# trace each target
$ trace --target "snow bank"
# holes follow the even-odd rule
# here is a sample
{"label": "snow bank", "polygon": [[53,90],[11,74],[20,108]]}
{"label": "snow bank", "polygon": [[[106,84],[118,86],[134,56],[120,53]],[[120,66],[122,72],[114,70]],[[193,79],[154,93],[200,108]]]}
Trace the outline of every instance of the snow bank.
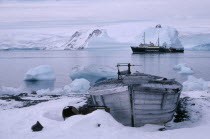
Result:
{"label": "snow bank", "polygon": [[157,45],[158,41],[158,35],[159,37],[159,41],[161,46],[165,46],[169,48],[171,47],[174,48],[183,48],[183,47],[180,40],[179,41],[178,31],[174,28],[166,26],[160,28],[152,27],[148,28],[143,31],[136,39],[137,41],[138,39],[138,45],[139,43],[139,39],[140,43],[144,43],[143,40],[144,39],[140,40],[141,39],[145,31],[145,43],[149,43],[148,44],[151,42]]}
{"label": "snow bank", "polygon": [[[130,138],[135,139],[139,139],[139,137],[146,139],[177,139],[175,138],[184,139],[188,138],[191,139],[206,139],[210,136],[209,129],[210,125],[209,120],[209,111],[208,107],[210,106],[209,100],[204,100],[206,99],[190,102],[195,104],[190,107],[196,107],[194,113],[198,112],[202,113],[202,124],[191,127],[174,129],[170,130],[162,131],[157,130],[165,126],[153,125],[146,125],[142,127],[136,128],[128,127],[124,126],[116,121],[110,114],[102,110],[98,110],[91,113],[87,115],[77,115],[70,117],[63,121],[62,114],[62,109],[66,106],[74,106],[77,108],[80,106],[84,105],[84,97],[77,98],[71,97],[72,98],[64,98],[41,103],[37,105],[29,107],[24,108],[12,109],[7,109],[0,113],[1,124],[2,126],[0,128],[1,138],[7,138],[11,139],[22,138],[28,138],[33,139],[37,138],[42,139],[60,139],[58,138],[67,139],[71,138],[86,139],[114,139],[118,138],[122,139],[126,139]],[[42,131],[36,133],[31,131],[31,126],[37,122],[35,121],[39,121],[44,127]],[[184,122],[179,124],[185,124]]]}
{"label": "snow bank", "polygon": [[189,76],[187,82],[186,80],[183,84],[183,90],[186,91],[196,91],[209,90],[210,86],[210,81],[206,81],[201,78],[197,78],[193,76]]}
{"label": "snow bank", "polygon": [[72,80],[82,78],[86,79],[92,84],[96,83],[96,82],[104,80],[110,78],[117,76],[117,74],[113,68],[107,66],[95,65],[91,65],[86,67],[79,66],[75,66],[72,70],[71,75],[70,73],[70,77]]}
{"label": "snow bank", "polygon": [[174,66],[173,69],[180,72],[177,73],[184,74],[192,74],[195,72],[191,69],[193,68],[188,67],[187,64],[183,63],[181,63],[179,64]]}
{"label": "snow bank", "polygon": [[54,72],[52,67],[48,65],[40,65],[40,66],[30,69],[25,75],[25,76],[24,80],[28,81],[32,81],[47,80],[55,80],[55,77]]}
{"label": "snow bank", "polygon": [[81,93],[85,93],[89,90],[90,86],[90,82],[88,80],[84,79],[77,79],[73,80],[73,81],[69,86],[65,86],[64,89],[65,90],[69,90],[70,92]]}

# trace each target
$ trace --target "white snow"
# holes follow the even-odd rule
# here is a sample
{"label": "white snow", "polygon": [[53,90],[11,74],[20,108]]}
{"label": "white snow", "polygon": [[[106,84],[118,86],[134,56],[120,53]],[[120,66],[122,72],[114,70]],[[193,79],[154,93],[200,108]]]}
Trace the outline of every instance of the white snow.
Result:
{"label": "white snow", "polygon": [[69,86],[68,85],[64,87],[64,90],[68,90],[75,93],[83,93],[88,91],[90,87],[90,82],[88,80],[81,78],[82,79],[77,79],[73,80]]}
{"label": "white snow", "polygon": [[189,76],[187,82],[186,80],[183,84],[183,90],[188,91],[200,91],[207,90],[209,89],[210,81],[206,81],[201,78],[197,78],[193,76]]}
{"label": "white snow", "polygon": [[191,69],[193,68],[191,68],[185,63],[181,63],[179,64],[174,66],[173,69],[177,71],[179,72],[177,73],[184,74],[192,74],[195,72]]}
{"label": "white snow", "polygon": [[28,81],[32,81],[47,80],[55,80],[55,78],[54,71],[52,67],[48,65],[41,65],[39,66],[31,69],[27,72],[26,73],[24,79],[24,80]]}
{"label": "white snow", "polygon": [[87,79],[92,84],[94,84],[96,82],[109,78],[115,77],[117,75],[114,68],[112,68],[108,66],[96,65],[90,65],[86,67],[84,66],[75,66],[72,70],[70,74],[70,78],[73,80],[75,79],[82,78]]}
{"label": "white snow", "polygon": [[144,43],[143,38],[142,40],[144,32],[145,34],[145,43],[149,44],[151,42],[155,44],[156,45],[158,45],[158,36],[159,38],[159,45],[161,46],[165,46],[169,48],[171,47],[174,48],[183,48],[183,47],[180,40],[179,39],[179,34],[177,30],[175,28],[167,26],[163,26],[160,28],[152,27],[145,29],[137,38],[136,36],[136,41],[140,41],[140,43]]}
{"label": "white snow", "polygon": [[[124,126],[116,121],[110,114],[102,110],[98,110],[91,113],[87,115],[76,115],[69,118],[63,121],[62,114],[62,109],[66,106],[74,106],[77,108],[80,106],[84,105],[84,97],[78,97],[64,98],[41,103],[37,105],[24,108],[16,108],[3,110],[0,114],[0,124],[2,125],[0,128],[1,138],[6,139],[28,138],[32,139],[34,138],[45,139],[47,138],[56,139],[60,138],[65,139],[71,138],[86,139],[92,138],[93,139],[108,139],[106,138],[113,139],[119,138],[124,139],[130,138],[135,139],[143,138],[146,139],[184,139],[188,138],[193,139],[208,139],[210,135],[209,131],[210,125],[209,119],[210,117],[210,112],[208,108],[210,106],[209,99],[209,95],[205,95],[208,93],[198,93],[195,95],[191,96],[193,92],[183,92],[183,96],[189,97],[196,100],[192,102],[196,104],[195,106],[191,105],[188,110],[192,115],[191,119],[188,123],[184,122],[179,123],[179,128],[176,127],[176,123],[172,123],[168,124],[170,130],[162,131],[158,131],[158,129],[164,127],[159,125],[146,125],[142,127],[135,128],[129,127]],[[38,132],[31,132],[31,126],[37,122],[35,121],[39,121],[44,127],[42,131]],[[195,119],[197,114],[202,115],[199,119]],[[194,125],[195,126],[190,126],[190,123]],[[176,128],[172,129],[174,125]],[[100,127],[97,125],[100,124]]]}

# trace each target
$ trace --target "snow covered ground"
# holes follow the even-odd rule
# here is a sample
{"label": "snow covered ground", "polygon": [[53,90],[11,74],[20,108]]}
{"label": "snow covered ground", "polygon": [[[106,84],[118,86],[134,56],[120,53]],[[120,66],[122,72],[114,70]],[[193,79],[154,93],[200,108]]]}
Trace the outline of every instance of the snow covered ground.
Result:
{"label": "snow covered ground", "polygon": [[[181,122],[170,122],[164,126],[158,125],[146,125],[142,127],[135,128],[123,126],[115,120],[114,120],[112,116],[102,110],[98,110],[90,114],[86,115],[79,115],[73,116],[64,121],[62,117],[62,110],[64,107],[69,105],[77,107],[81,106],[85,104],[86,98],[82,96],[63,97],[50,100],[50,101],[40,103],[36,105],[28,107],[18,108],[13,107],[9,107],[4,110],[1,109],[0,118],[0,125],[1,123],[0,132],[0,136],[2,139],[37,138],[42,139],[50,138],[52,139],[56,138],[68,139],[66,138],[81,139],[90,139],[88,138],[96,139],[100,138],[103,139],[112,138],[110,139],[120,138],[125,139],[130,138],[135,139],[139,138],[150,139],[178,139],[176,138],[184,139],[188,138],[193,139],[208,139],[210,135],[209,131],[210,125],[209,119],[210,117],[210,95],[205,91],[192,91],[188,92],[182,92],[182,98],[184,98],[186,104],[185,109],[187,112],[188,118]],[[37,122],[35,121],[39,121],[44,127],[43,131],[37,132],[31,132],[31,126]],[[5,102],[1,99],[1,107]],[[165,131],[159,131],[163,129]],[[97,125],[100,124],[100,127]]]}
{"label": "snow covered ground", "polygon": [[[184,139],[188,138],[193,139],[208,139],[210,135],[209,131],[210,125],[210,94],[209,81],[207,81],[190,77],[186,83],[183,83],[184,87],[184,90],[181,95],[180,104],[174,119],[170,122],[164,125],[146,125],[142,127],[137,127],[133,128],[124,126],[116,121],[110,114],[102,110],[98,110],[86,115],[76,115],[71,117],[64,121],[62,117],[62,109],[66,106],[74,106],[77,108],[86,104],[88,94],[74,94],[69,90],[67,94],[61,95],[59,91],[53,94],[49,94],[50,90],[43,90],[28,94],[24,93],[17,95],[4,95],[0,96],[0,125],[1,123],[0,132],[0,138],[4,139],[35,138],[48,138],[55,139],[60,138],[65,139],[70,138],[77,139],[99,139],[97,138],[105,139],[109,138],[113,139],[120,138],[125,139],[130,138],[135,139],[139,138],[150,139],[178,139],[176,138]],[[41,132],[32,132],[30,127],[38,121],[45,127]],[[205,88],[201,88],[205,84],[209,85]],[[195,90],[194,86],[198,86]],[[193,84],[195,85],[188,85]]]}

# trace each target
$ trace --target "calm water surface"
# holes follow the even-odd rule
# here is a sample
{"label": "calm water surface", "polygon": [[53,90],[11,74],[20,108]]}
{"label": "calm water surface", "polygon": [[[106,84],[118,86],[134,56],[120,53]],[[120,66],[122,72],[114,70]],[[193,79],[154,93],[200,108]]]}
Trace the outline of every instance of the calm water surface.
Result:
{"label": "calm water surface", "polygon": [[[169,78],[174,78],[181,82],[187,80],[187,75],[180,74],[173,70],[174,66],[180,63],[185,63],[193,68],[194,72],[193,76],[205,79],[206,80],[210,80],[210,52],[206,51],[185,51],[185,53],[169,54],[132,54],[131,50],[86,50],[82,51],[0,51],[0,86],[14,87],[18,87],[26,83],[23,81],[24,75],[29,69],[41,65],[51,65],[54,69],[56,76],[56,81],[51,84],[55,87],[63,87],[71,82],[69,75],[73,67],[77,65],[87,66],[90,65],[101,65],[115,68],[116,63],[125,63],[127,62],[138,65],[143,65],[138,67],[132,67],[133,71],[138,70],[145,73],[149,73],[155,75],[163,76]],[[30,83],[26,86],[30,87]],[[46,86],[49,84],[47,82]],[[41,84],[44,86],[46,84]]]}

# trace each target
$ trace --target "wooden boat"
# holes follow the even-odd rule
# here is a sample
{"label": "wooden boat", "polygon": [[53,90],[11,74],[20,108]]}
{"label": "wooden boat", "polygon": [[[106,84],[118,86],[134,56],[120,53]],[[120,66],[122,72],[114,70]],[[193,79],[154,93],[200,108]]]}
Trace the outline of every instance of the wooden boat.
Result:
{"label": "wooden boat", "polygon": [[115,78],[105,80],[94,85],[89,91],[94,105],[99,106],[106,107],[110,108],[110,113],[116,120],[124,125],[129,126],[137,127],[142,126],[146,124],[164,124],[172,120],[175,110],[176,110],[182,88],[181,84],[172,79],[168,79],[160,77],[147,74],[139,73],[135,73],[133,74],[128,74],[119,79]]}

